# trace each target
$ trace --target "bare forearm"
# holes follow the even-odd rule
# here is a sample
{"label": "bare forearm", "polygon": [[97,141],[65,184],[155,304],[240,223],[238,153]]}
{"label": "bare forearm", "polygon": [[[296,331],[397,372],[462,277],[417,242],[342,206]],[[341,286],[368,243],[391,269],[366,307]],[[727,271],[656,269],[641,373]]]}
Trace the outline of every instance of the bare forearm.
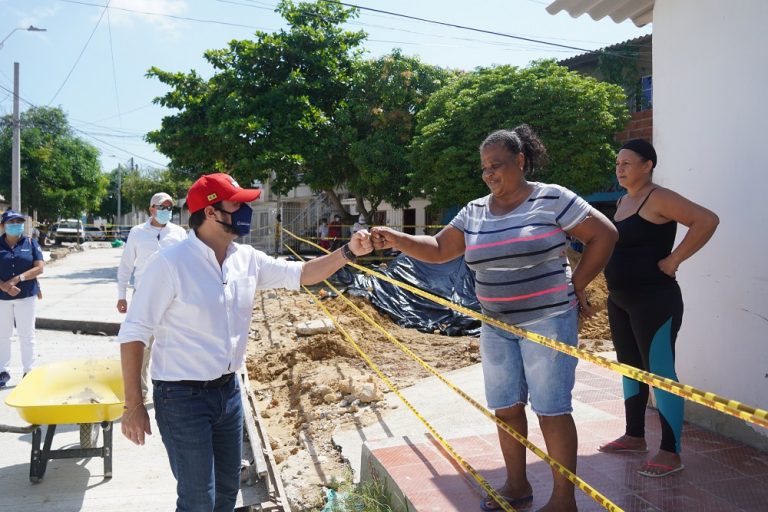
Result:
{"label": "bare forearm", "polygon": [[144,347],[143,343],[139,341],[123,343],[120,348],[126,407],[130,408],[136,405],[143,403],[140,378]]}
{"label": "bare forearm", "polygon": [[303,268],[300,281],[302,285],[308,285],[317,283],[329,277],[345,265],[347,261],[342,254],[342,249],[339,249],[329,254],[312,260],[306,263]]}
{"label": "bare forearm", "polygon": [[457,255],[447,255],[436,238],[428,235],[415,235],[401,234],[397,241],[397,245],[394,248],[416,259],[430,263],[442,263],[454,259]]}
{"label": "bare forearm", "polygon": [[689,226],[688,231],[681,242],[672,252],[670,256],[674,262],[678,265],[689,258],[704,246],[712,237],[719,223],[719,219],[713,215],[713,218],[702,219]]}
{"label": "bare forearm", "polygon": [[43,274],[44,270],[42,265],[35,265],[30,269],[26,271],[21,273],[20,275],[24,275],[24,280],[31,280],[36,278],[40,275]]}
{"label": "bare forearm", "polygon": [[582,257],[572,275],[572,284],[576,290],[582,290],[600,273],[607,263],[612,253],[615,241],[609,238],[602,238],[585,245]]}

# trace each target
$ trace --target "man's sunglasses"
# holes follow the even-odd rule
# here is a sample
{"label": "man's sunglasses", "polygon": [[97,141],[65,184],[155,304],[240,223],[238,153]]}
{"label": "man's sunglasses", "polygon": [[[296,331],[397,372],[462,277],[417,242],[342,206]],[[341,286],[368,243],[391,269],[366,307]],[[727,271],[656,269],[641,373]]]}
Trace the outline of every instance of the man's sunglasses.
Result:
{"label": "man's sunglasses", "polygon": [[173,207],[172,206],[160,205],[154,205],[152,206],[158,210],[165,210],[169,211],[172,210]]}

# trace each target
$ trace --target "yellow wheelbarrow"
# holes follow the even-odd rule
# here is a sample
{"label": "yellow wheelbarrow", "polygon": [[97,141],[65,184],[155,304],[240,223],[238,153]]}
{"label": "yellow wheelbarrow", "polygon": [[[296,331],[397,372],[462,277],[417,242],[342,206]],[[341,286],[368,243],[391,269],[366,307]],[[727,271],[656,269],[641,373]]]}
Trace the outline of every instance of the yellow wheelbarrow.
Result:
{"label": "yellow wheelbarrow", "polygon": [[[110,479],[112,475],[112,422],[120,418],[123,412],[124,396],[120,360],[73,360],[42,365],[31,370],[7,397],[4,403],[15,408],[23,419],[31,424],[27,427],[9,427],[0,425],[0,431],[21,432],[32,432],[32,447],[30,471],[30,482],[37,483],[42,479],[50,459],[102,457],[104,461],[104,477]],[[78,424],[80,428],[80,448],[74,448],[51,450],[51,446],[56,427],[62,424]],[[96,447],[99,423],[103,431],[103,446]],[[43,425],[47,425],[45,440],[41,447]]]}

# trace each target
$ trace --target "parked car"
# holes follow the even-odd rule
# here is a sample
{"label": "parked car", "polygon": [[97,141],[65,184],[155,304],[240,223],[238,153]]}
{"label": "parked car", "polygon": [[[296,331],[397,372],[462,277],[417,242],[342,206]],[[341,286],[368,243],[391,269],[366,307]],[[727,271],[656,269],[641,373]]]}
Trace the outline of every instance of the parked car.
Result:
{"label": "parked car", "polygon": [[84,242],[86,238],[85,231],[83,224],[80,220],[74,219],[65,219],[59,221],[56,225],[53,237],[55,244],[60,244],[63,242],[75,242],[80,244]]}
{"label": "parked car", "polygon": [[107,236],[109,240],[119,240],[126,241],[132,227],[133,226],[110,226],[107,232]]}
{"label": "parked car", "polygon": [[43,246],[48,247],[54,245],[54,237],[55,231],[58,225],[54,223],[49,225],[41,224],[38,227],[40,231],[39,243]]}
{"label": "parked car", "polygon": [[85,239],[88,241],[103,241],[107,240],[106,234],[101,227],[93,225],[89,225],[84,227],[85,231]]}

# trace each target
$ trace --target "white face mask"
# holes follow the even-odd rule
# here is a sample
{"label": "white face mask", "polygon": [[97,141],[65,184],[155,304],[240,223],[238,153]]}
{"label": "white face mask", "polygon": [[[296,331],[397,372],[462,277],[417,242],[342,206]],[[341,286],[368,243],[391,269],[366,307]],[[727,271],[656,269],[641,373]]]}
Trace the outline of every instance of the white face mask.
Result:
{"label": "white face mask", "polygon": [[171,210],[157,210],[155,214],[155,218],[158,223],[164,225],[170,221],[172,214]]}
{"label": "white face mask", "polygon": [[21,236],[24,231],[24,223],[7,223],[5,227],[5,231],[7,235],[15,237]]}

